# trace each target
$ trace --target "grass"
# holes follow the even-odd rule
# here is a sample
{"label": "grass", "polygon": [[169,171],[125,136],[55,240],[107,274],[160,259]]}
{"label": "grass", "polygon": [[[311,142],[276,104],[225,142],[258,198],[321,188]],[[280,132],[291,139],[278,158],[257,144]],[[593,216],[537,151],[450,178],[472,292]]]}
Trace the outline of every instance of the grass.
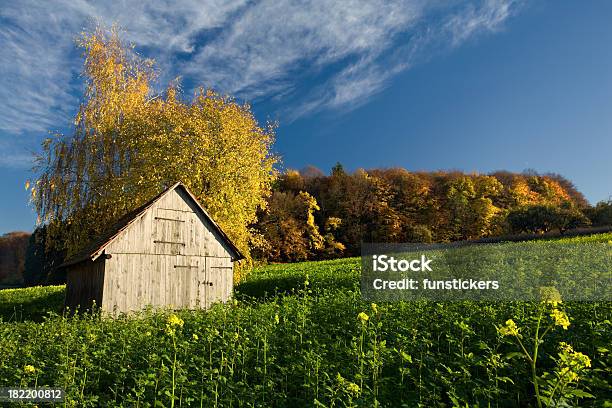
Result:
{"label": "grass", "polygon": [[65,290],[65,285],[60,285],[56,286],[36,287],[0,290],[0,317],[4,322],[29,320],[40,321],[50,313],[60,313],[64,302]]}
{"label": "grass", "polygon": [[[356,258],[264,266],[256,269],[236,290],[236,302],[215,306],[208,311],[156,312],[146,311],[135,317],[110,320],[91,313],[68,318],[54,313],[61,305],[63,287],[36,288],[0,291],[0,385],[44,385],[65,387],[68,406],[148,406],[297,407],[452,406],[509,407],[538,405],[534,395],[534,381],[539,385],[544,403],[602,407],[611,404],[612,358],[609,349],[612,342],[612,304],[608,302],[570,302],[556,306],[570,317],[567,329],[555,324],[546,305],[535,302],[402,302],[373,305],[362,300],[359,288],[360,261]],[[552,390],[565,361],[579,354],[562,354],[561,341],[589,357],[591,366],[578,371],[579,380],[563,385],[563,398],[546,402],[546,392]],[[504,336],[497,330],[511,320],[520,329],[521,340],[529,352],[538,326],[550,328],[539,346],[535,378],[531,365],[511,336]],[[607,243],[612,234],[588,239]]]}
{"label": "grass", "polygon": [[608,243],[612,242],[612,232],[610,233],[596,234],[590,235],[571,237],[567,238],[563,238],[555,240],[560,243],[574,243],[597,242],[608,242]]}

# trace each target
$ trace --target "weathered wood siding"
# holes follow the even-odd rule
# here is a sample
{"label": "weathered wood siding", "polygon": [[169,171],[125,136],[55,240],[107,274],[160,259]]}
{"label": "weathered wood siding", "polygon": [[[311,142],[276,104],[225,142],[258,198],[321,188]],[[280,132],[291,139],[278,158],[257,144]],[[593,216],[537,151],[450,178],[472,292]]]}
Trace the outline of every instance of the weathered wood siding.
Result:
{"label": "weathered wood siding", "polygon": [[129,226],[107,247],[105,252],[112,257],[107,258],[102,308],[113,313],[139,310],[147,306],[183,308],[206,308],[215,302],[229,300],[233,289],[233,264],[230,253],[221,239],[185,193],[180,190],[173,190],[164,196]]}
{"label": "weathered wood siding", "polygon": [[89,309],[94,301],[99,307],[102,303],[103,297],[103,289],[105,277],[105,260],[101,259],[94,262],[85,262],[72,266],[67,272],[67,276],[65,306],[74,312],[77,308],[84,309]]}

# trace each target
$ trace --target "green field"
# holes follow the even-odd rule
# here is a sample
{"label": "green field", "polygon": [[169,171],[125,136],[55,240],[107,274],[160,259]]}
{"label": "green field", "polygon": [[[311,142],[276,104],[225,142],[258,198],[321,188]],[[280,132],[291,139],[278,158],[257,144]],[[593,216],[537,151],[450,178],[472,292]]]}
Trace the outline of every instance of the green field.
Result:
{"label": "green field", "polygon": [[[67,406],[211,406],[398,407],[496,407],[537,406],[530,362],[524,356],[515,336],[503,334],[509,318],[518,325],[521,341],[530,353],[539,316],[541,330],[551,327],[539,347],[536,381],[545,404],[547,392],[554,392],[553,402],[561,406],[612,406],[612,322],[612,302],[569,302],[556,305],[531,302],[402,302],[373,305],[362,300],[359,288],[360,259],[353,258],[330,261],[270,265],[257,268],[236,290],[236,301],[204,311],[164,312],[146,312],[131,318],[104,319],[91,313],[71,318],[60,315],[64,287],[0,290],[0,386],[58,386],[67,389]],[[611,242],[612,233],[586,238],[575,238],[570,242]],[[554,310],[567,313],[570,323],[566,329],[552,316]],[[576,373],[567,384],[555,388],[555,376],[565,376]],[[570,344],[575,352],[560,352],[560,342]],[[581,353],[589,357],[589,365],[577,366]],[[532,243],[534,252],[542,244]]]}

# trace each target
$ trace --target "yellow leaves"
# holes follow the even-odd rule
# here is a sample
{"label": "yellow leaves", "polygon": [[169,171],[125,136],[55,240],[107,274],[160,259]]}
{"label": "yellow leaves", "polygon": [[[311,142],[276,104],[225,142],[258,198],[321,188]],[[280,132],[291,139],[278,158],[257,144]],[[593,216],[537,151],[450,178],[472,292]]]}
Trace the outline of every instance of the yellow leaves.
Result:
{"label": "yellow leaves", "polygon": [[[269,153],[274,137],[273,127],[260,127],[247,105],[239,105],[231,98],[220,95],[212,90],[201,88],[193,101],[182,101],[178,84],[172,83],[161,96],[156,94],[152,85],[156,77],[152,61],[139,58],[120,38],[115,27],[108,31],[99,28],[93,33],[83,35],[79,42],[85,57],[83,72],[86,88],[85,96],[75,120],[76,130],[70,138],[60,137],[46,141],[39,180],[42,184],[31,190],[32,200],[41,219],[49,220],[52,230],[50,242],[55,242],[72,255],[87,243],[82,236],[94,236],[118,218],[157,194],[165,187],[181,180],[193,191],[211,215],[223,228],[240,249],[248,255],[248,245],[251,235],[246,226],[255,221],[257,208],[265,206],[275,174],[273,167],[277,159]],[[80,227],[67,229],[61,224],[68,219]]]}
{"label": "yellow leaves", "polygon": [[539,175],[529,176],[515,175],[513,181],[510,192],[515,201],[517,206],[522,206],[542,204],[549,205],[558,205],[567,201],[572,201],[572,197],[568,193],[564,187],[557,181],[547,176],[537,176]]}
{"label": "yellow leaves", "polygon": [[569,195],[565,190],[557,181],[551,180],[546,180],[548,181],[548,185],[556,202],[560,202],[564,201],[569,200],[571,199]]}

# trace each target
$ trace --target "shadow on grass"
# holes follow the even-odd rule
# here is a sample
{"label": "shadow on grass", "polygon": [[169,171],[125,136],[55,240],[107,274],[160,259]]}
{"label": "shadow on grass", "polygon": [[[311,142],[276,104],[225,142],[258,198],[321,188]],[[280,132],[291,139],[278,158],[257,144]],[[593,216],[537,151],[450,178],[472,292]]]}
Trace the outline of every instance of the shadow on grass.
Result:
{"label": "shadow on grass", "polygon": [[45,316],[49,313],[61,313],[64,302],[65,290],[63,286],[51,286],[47,287],[37,287],[18,289],[6,289],[0,291],[0,318],[3,322],[42,321]]}

